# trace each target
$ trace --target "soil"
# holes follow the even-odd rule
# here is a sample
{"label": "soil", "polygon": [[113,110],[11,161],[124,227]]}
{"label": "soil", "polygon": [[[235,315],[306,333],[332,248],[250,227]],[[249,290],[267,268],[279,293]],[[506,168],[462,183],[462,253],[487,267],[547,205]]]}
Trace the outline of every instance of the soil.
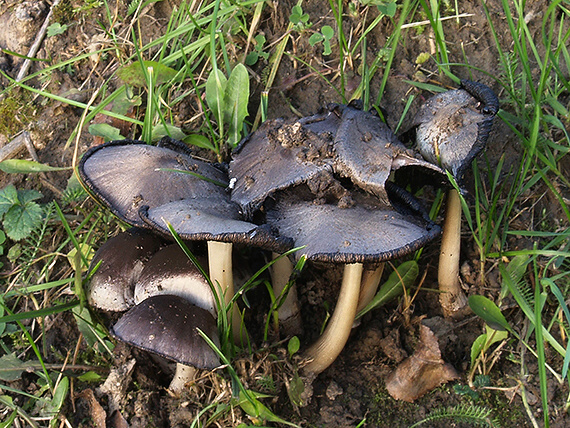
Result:
{"label": "soil", "polygon": [[[526,357],[528,372],[522,376],[516,360],[524,357],[514,341],[505,346],[490,374],[490,385],[496,388],[465,392],[472,343],[483,331],[482,321],[470,314],[458,320],[443,320],[436,293],[421,290],[408,307],[396,301],[365,315],[337,360],[315,379],[305,379],[305,402],[293,404],[290,395],[298,360],[287,357],[286,342],[273,337],[268,344],[262,340],[268,301],[263,284],[247,294],[251,305],[264,310],[247,312],[246,322],[252,337],[253,356],[238,356],[234,365],[245,387],[271,395],[263,401],[277,416],[305,427],[406,427],[424,418],[432,411],[464,403],[488,407],[502,426],[531,426],[522,403],[519,386],[527,388],[530,408],[539,422],[542,418],[536,365],[532,357]],[[77,381],[63,409],[72,426],[133,426],[180,427],[189,426],[200,411],[212,403],[228,404],[232,389],[227,371],[205,373],[196,387],[175,398],[166,391],[173,367],[119,342],[109,363],[110,379],[101,386]],[[330,103],[343,102],[335,88],[339,86],[337,45],[330,56],[323,56],[322,45],[310,46],[307,35],[296,34],[290,43],[269,96],[269,118],[308,116]],[[419,105],[431,95],[410,85],[409,81],[427,82],[450,88],[456,85],[439,72],[433,60],[417,66],[416,59],[421,53],[433,53],[433,36],[424,26],[407,30],[398,50],[379,106],[389,126],[395,130],[410,93],[416,96],[400,130],[406,131]],[[486,83],[501,96],[501,89],[492,77],[500,73],[494,38],[479,0],[462,0],[460,12],[469,17],[443,22],[450,62],[468,65],[451,66],[456,75]],[[67,142],[83,111],[68,104],[35,96],[30,102],[34,107],[24,124],[5,129],[0,137],[0,147],[6,145],[18,131],[28,130],[40,161],[55,166],[71,166],[73,150]],[[438,387],[412,403],[393,399],[386,391],[385,380],[406,357],[412,355],[418,343],[421,321],[428,324],[438,338],[442,360],[454,367],[460,379]],[[64,34],[46,38],[37,56],[55,63],[109,45],[108,34],[103,32],[98,22],[107,22],[106,10],[101,4],[76,15],[70,11],[79,4],[63,0],[56,15],[57,22],[70,25]],[[339,268],[309,263],[297,281],[305,329],[300,338],[304,347],[319,336],[319,329],[333,309],[342,273]],[[28,82],[51,92],[85,103],[118,66],[112,55],[100,55],[52,72],[48,82]],[[479,255],[468,228],[463,226],[462,281],[466,292],[496,297],[500,289],[498,269],[489,262],[481,269]],[[497,119],[480,165],[484,180],[504,154],[504,171],[518,164],[521,149],[513,131]],[[42,176],[0,175],[0,189],[13,182],[18,188],[40,188],[46,201],[57,197],[65,187],[70,174],[47,173]],[[161,35],[178,0],[165,0],[149,5],[140,20],[142,43]],[[288,0],[265,6],[259,29],[271,44],[285,32],[290,11],[295,2]],[[58,315],[47,332],[49,345],[63,355],[74,348],[79,335],[70,312]],[[564,411],[568,388],[549,377],[551,427],[570,426],[570,419]],[[437,242],[427,245],[419,261],[424,289],[436,289]],[[394,29],[393,22],[385,18],[367,37],[367,57],[370,63],[383,48]],[[317,28],[336,24],[328,2],[305,0],[303,8]],[[187,99],[172,113],[178,126],[199,132],[201,124],[191,120],[200,109],[196,100]],[[500,42],[507,51],[511,43],[499,0],[486,1]],[[267,64],[260,60],[252,69],[250,118],[255,114],[263,85],[261,77]],[[246,278],[264,263],[266,255],[241,249],[236,256]],[[526,1],[530,29],[540,38],[540,19],[532,19],[543,13],[550,4],[545,0]],[[236,426],[241,422],[252,423],[238,407],[226,412],[222,414],[216,426]],[[358,60],[348,66],[347,99],[359,82]],[[372,12],[367,17],[346,15],[343,19],[345,29],[371,23],[375,16]],[[96,143],[85,125],[78,141],[80,154]],[[122,37],[130,34],[129,18],[116,20],[114,33]],[[518,236],[509,240],[510,249],[531,248],[532,243]],[[126,17],[127,4],[110,1],[111,13]],[[15,77],[20,61],[4,61],[2,68]],[[559,218],[544,199],[536,209],[545,208],[554,224]],[[382,77],[381,73],[371,81],[371,93],[377,96]],[[456,420],[423,425],[428,426],[463,426]],[[547,356],[553,367],[561,367],[561,360],[553,353]],[[521,206],[518,221],[523,225],[530,213]],[[507,313],[514,326],[521,318],[515,309]],[[9,94],[16,100],[27,100],[22,92],[16,89]],[[24,389],[35,381],[29,374],[22,381]],[[42,62],[32,64],[31,73],[46,65]],[[332,86],[312,70],[325,74]],[[422,196],[429,202],[431,191]],[[7,15],[1,16],[0,23],[9,19]],[[426,19],[418,12],[416,20]],[[6,42],[6,49],[17,50]],[[90,353],[82,343],[82,352]],[[28,157],[22,150],[17,156]],[[109,315],[99,314],[108,322]],[[113,80],[110,89],[120,82]]]}

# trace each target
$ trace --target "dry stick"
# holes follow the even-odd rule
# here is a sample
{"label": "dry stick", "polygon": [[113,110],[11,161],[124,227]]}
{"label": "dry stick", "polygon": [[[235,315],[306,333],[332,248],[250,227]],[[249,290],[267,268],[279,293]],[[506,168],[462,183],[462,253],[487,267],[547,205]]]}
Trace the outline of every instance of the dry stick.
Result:
{"label": "dry stick", "polygon": [[4,147],[0,148],[0,162],[15,157],[25,146],[25,142],[26,138],[29,138],[29,134],[27,131],[23,131],[7,144]]}
{"label": "dry stick", "polygon": [[324,332],[321,336],[304,354],[311,360],[304,368],[306,371],[318,374],[327,368],[337,357],[344,347],[348,339],[355,318],[359,295],[362,276],[363,266],[361,263],[354,263],[345,265],[342,283],[335,310]]}
{"label": "dry stick", "polygon": [[[51,7],[49,12],[37,35],[35,40],[28,53],[27,58],[34,58],[45,36],[50,21],[53,14],[54,9],[57,7],[61,0],[55,0]],[[25,59],[16,78],[16,82],[20,82],[26,75],[31,64],[31,59]]]}
{"label": "dry stick", "polygon": [[459,193],[455,188],[448,192],[447,198],[446,211],[439,259],[438,278],[439,288],[441,292],[439,298],[445,317],[452,316],[467,305],[467,299],[461,288],[459,281],[459,262],[461,242],[461,227],[462,211]]}

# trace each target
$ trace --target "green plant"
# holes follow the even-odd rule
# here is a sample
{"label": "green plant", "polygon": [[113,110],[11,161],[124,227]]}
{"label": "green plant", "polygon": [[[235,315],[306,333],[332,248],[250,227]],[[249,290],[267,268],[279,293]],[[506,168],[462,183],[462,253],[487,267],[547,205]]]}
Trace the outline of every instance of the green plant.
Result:
{"label": "green plant", "polygon": [[326,25],[322,27],[320,32],[316,32],[309,38],[309,42],[313,47],[317,44],[322,42],[324,48],[323,55],[327,56],[332,53],[331,48],[330,41],[334,36],[334,31],[332,27]]}
{"label": "green plant", "polygon": [[468,423],[472,424],[473,426],[494,427],[498,427],[499,425],[495,419],[491,419],[491,410],[483,407],[465,404],[461,404],[456,406],[445,408],[441,408],[431,412],[426,418],[410,426],[410,428],[414,428],[427,423],[449,419],[457,422]]}
{"label": "green plant", "polygon": [[43,216],[43,209],[36,201],[42,197],[41,193],[33,189],[17,190],[13,185],[9,185],[0,191],[0,219],[7,236],[14,241],[19,241],[29,236],[33,230],[37,228],[41,225]]}

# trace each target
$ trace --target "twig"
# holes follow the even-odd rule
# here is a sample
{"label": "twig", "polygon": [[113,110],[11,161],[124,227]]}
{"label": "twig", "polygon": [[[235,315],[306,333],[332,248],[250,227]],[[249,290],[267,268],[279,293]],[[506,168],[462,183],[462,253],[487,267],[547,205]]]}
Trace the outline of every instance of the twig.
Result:
{"label": "twig", "polygon": [[23,131],[18,135],[9,143],[4,146],[5,147],[0,148],[0,162],[4,160],[12,158],[18,154],[18,152],[22,150],[25,146],[25,142],[26,138],[29,138],[29,134],[27,131]]}
{"label": "twig", "polygon": [[45,19],[43,24],[38,33],[35,40],[28,53],[27,58],[23,63],[18,74],[16,78],[16,82],[20,82],[24,78],[27,73],[32,61],[29,58],[34,58],[45,36],[47,29],[55,8],[59,4],[61,0],[55,0],[50,9],[49,13]]}

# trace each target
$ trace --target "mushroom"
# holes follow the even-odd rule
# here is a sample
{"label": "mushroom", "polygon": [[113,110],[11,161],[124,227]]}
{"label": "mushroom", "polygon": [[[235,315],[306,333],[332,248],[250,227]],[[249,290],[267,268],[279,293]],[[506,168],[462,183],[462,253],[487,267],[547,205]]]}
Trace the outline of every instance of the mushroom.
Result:
{"label": "mushroom", "polygon": [[[414,120],[414,126],[417,126],[416,135],[418,151],[429,161],[439,165],[452,175],[460,187],[463,183],[465,171],[474,159],[484,148],[489,135],[493,119],[499,108],[499,101],[492,90],[481,83],[463,80],[460,89],[444,92],[431,98],[421,106]],[[440,301],[444,315],[448,317],[459,313],[468,302],[459,282],[459,269],[461,218],[462,212],[460,196],[456,189],[450,189],[447,196],[446,212],[439,260],[438,281],[441,292]]]}
{"label": "mushroom", "polygon": [[219,349],[220,346],[216,321],[212,313],[179,296],[170,294],[159,294],[147,298],[124,314],[111,329],[112,334],[119,339],[138,348],[157,354],[177,363],[177,369],[169,388],[173,392],[181,392],[187,383],[194,379],[195,368],[212,369],[219,366],[219,359],[216,353],[200,335],[198,330],[202,331]]}
{"label": "mushroom", "polygon": [[164,240],[147,230],[136,228],[132,228],[106,241],[97,251],[90,264],[90,272],[97,268],[91,277],[86,292],[89,304],[101,310],[118,312],[126,310],[134,304],[133,294],[135,285],[139,278],[145,264],[152,255],[165,245]]}
{"label": "mushroom", "polygon": [[[265,210],[264,203],[272,198],[277,192],[304,184],[308,187],[312,199],[321,204],[335,200],[341,207],[349,207],[354,204],[349,190],[342,183],[342,179],[347,178],[356,186],[375,196],[385,206],[389,206],[390,202],[385,188],[392,171],[411,167],[426,170],[435,175],[443,176],[443,172],[439,167],[416,157],[396,137],[375,113],[362,111],[356,102],[349,105],[330,104],[318,114],[290,122],[279,120],[267,121],[234,152],[229,173],[233,185],[231,199],[240,205],[247,219],[253,219]],[[359,306],[364,307],[373,296],[381,273],[378,269],[375,275],[367,275],[363,285],[362,301]],[[295,298],[289,298],[280,309],[280,315],[294,313]],[[274,282],[274,294],[278,294],[281,286]],[[281,230],[280,235],[292,236],[289,230]],[[295,288],[290,292],[295,295]],[[273,226],[272,220],[267,221]]]}
{"label": "mushroom", "polygon": [[[309,261],[344,264],[343,280],[334,312],[323,334],[305,353],[310,361],[305,367],[306,371],[318,374],[329,366],[341,352],[348,338],[357,313],[364,265],[378,265],[388,260],[404,256],[418,249],[439,235],[441,229],[428,219],[426,212],[416,210],[417,206],[412,203],[408,204],[406,213],[402,214],[389,205],[385,207],[378,199],[359,190],[353,190],[351,196],[359,202],[356,206],[343,208],[333,204],[315,204],[310,200],[304,200],[297,195],[305,193],[300,189],[293,188],[278,196],[278,203],[267,212],[267,221],[279,230],[281,234],[293,237],[296,246],[305,246],[303,251]],[[398,206],[412,200],[410,195],[392,185],[387,185],[388,197]]]}
{"label": "mushroom", "polygon": [[[227,305],[234,297],[231,259],[232,243],[241,242],[277,251],[285,251],[291,247],[291,241],[274,236],[269,228],[240,220],[239,206],[229,201],[229,196],[225,191],[228,181],[224,172],[210,164],[193,158],[173,140],[165,139],[159,148],[135,141],[118,141],[91,149],[82,158],[78,168],[79,177],[91,194],[120,218],[130,224],[150,228],[167,236],[171,236],[169,223],[184,240],[208,240],[210,278],[213,284],[219,284]],[[232,321],[234,338],[240,338],[241,319],[237,306],[233,304]]]}

